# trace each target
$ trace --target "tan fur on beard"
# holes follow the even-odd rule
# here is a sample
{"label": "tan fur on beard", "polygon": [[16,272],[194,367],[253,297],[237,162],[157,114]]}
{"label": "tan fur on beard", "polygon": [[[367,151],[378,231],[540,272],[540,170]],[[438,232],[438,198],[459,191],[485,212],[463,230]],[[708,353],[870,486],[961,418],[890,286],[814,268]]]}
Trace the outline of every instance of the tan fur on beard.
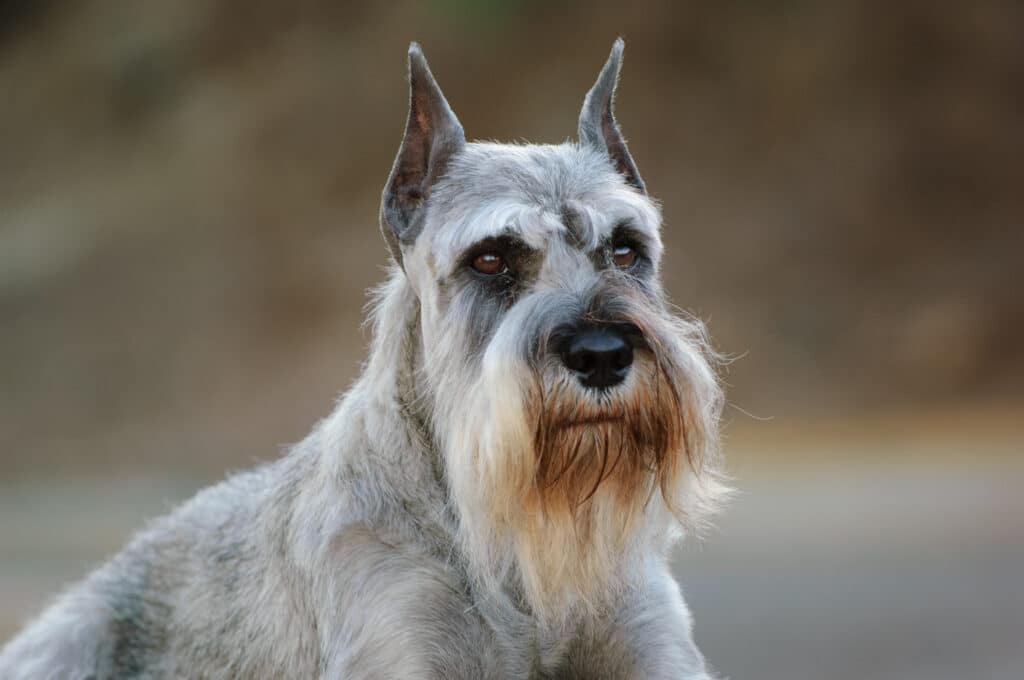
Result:
{"label": "tan fur on beard", "polygon": [[[499,333],[485,355],[481,378],[467,397],[446,416],[459,426],[449,427],[448,466],[453,499],[460,505],[461,541],[473,573],[486,590],[499,591],[508,585],[507,577],[517,573],[524,602],[542,624],[554,625],[580,608],[593,612],[613,603],[619,588],[634,582],[642,561],[670,545],[681,530],[698,531],[726,494],[717,470],[717,420],[721,395],[706,357],[711,356],[699,325],[659,313],[636,295],[597,295],[583,321],[634,326],[643,340],[624,383],[602,394],[589,392],[562,366],[556,352],[542,350],[531,360],[518,351],[516,335]],[[553,348],[558,338],[543,335],[532,347]]]}
{"label": "tan fur on beard", "polygon": [[689,430],[695,423],[667,372],[652,353],[645,353],[629,380],[635,380],[638,388],[621,390],[600,403],[581,402],[574,377],[559,371],[549,385],[538,387],[527,422],[536,422],[532,476],[527,487],[522,489],[520,511],[515,519],[514,537],[520,573],[528,600],[559,611],[573,604],[593,609],[614,593],[615,575],[625,568],[636,568],[627,561],[638,553],[630,545],[645,542],[643,516],[649,511],[683,519],[674,497],[690,459]]}

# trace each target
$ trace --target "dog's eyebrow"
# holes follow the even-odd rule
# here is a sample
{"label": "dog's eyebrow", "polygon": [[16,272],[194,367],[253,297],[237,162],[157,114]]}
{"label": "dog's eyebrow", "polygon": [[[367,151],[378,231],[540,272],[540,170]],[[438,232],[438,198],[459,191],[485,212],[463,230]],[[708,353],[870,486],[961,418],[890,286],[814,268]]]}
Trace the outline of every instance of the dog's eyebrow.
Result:
{"label": "dog's eyebrow", "polygon": [[610,241],[616,238],[623,238],[621,237],[631,238],[642,241],[646,240],[646,236],[643,231],[637,228],[631,219],[624,219],[616,222],[610,233],[604,239],[605,242]]}
{"label": "dog's eyebrow", "polygon": [[577,248],[583,248],[587,241],[585,232],[590,225],[588,217],[581,211],[568,204],[564,204],[561,209],[561,213],[560,217],[565,229],[562,233],[564,239],[570,244]]}
{"label": "dog's eyebrow", "polygon": [[470,245],[466,250],[471,250],[481,244],[487,242],[500,244],[519,249],[532,249],[527,242],[521,229],[511,224],[506,226],[498,232],[492,235],[484,237],[475,243]]}

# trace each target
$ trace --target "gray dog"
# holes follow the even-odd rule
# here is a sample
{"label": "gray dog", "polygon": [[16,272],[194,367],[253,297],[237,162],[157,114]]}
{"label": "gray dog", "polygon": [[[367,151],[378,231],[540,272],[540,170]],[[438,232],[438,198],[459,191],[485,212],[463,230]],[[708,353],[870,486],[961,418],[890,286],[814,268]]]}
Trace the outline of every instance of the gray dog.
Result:
{"label": "gray dog", "polygon": [[364,373],[329,416],[284,458],[213,486],[137,535],[124,551],[71,590],[0,652],[0,678],[7,680],[138,678],[343,678],[347,679],[710,678],[692,638],[690,616],[666,560],[678,537],[698,529],[725,492],[717,471],[718,419],[722,398],[701,324],[673,313],[660,287],[660,218],[622,138],[611,108],[624,45],[619,40],[583,104],[577,144],[529,145],[469,143],[415,43],[409,48],[410,110],[400,149],[383,194],[380,223],[395,264],[375,298],[373,347]]}

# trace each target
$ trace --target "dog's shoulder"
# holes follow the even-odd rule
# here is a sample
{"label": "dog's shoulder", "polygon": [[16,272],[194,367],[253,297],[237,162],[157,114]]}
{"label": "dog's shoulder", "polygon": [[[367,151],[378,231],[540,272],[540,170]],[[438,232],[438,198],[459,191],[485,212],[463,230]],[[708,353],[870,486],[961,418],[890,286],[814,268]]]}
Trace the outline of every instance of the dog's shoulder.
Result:
{"label": "dog's shoulder", "polygon": [[[245,652],[240,643],[256,639],[247,620],[259,611],[295,611],[289,602],[291,584],[274,576],[288,571],[274,565],[281,557],[289,525],[287,498],[294,497],[298,461],[289,458],[252,468],[205,489],[137,533],[118,554],[68,590],[0,653],[0,678],[50,678],[167,677],[188,666],[203,669],[205,677],[235,677],[243,653],[249,661],[260,657]],[[297,635],[275,635],[281,644],[309,648],[306,656],[316,656],[311,643]],[[277,657],[297,660],[301,653],[282,649]]]}

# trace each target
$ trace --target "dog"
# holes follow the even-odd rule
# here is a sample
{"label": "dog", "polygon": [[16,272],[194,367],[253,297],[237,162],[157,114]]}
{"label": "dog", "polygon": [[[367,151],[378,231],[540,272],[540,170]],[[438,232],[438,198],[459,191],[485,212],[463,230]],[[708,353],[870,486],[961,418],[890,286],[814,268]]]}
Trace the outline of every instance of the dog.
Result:
{"label": "dog", "polygon": [[7,680],[139,678],[549,679],[709,679],[711,674],[692,637],[691,617],[668,567],[668,550],[682,535],[698,531],[728,492],[721,479],[718,435],[722,394],[705,328],[669,306],[660,281],[663,250],[658,206],[649,196],[612,111],[624,43],[619,39],[582,106],[577,141],[554,145],[471,143],[439,88],[417,43],[408,50],[410,105],[403,140],[383,193],[379,222],[393,262],[386,283],[374,294],[373,342],[365,370],[330,415],[284,457],[208,488],[137,535],[122,552],[67,592],[0,652],[0,678]]}

